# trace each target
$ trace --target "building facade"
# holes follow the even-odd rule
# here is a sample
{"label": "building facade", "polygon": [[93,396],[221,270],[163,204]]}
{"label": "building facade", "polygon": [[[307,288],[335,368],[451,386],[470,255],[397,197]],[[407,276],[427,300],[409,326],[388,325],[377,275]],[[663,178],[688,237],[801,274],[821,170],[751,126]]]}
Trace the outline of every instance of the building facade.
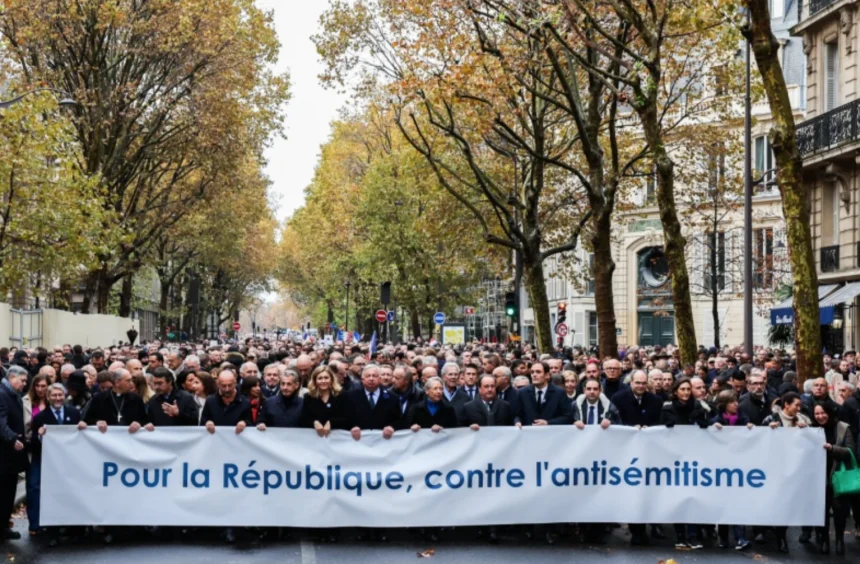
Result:
{"label": "building facade", "polygon": [[823,346],[829,353],[860,347],[857,309],[860,304],[860,203],[858,199],[858,182],[860,155],[860,105],[858,84],[860,56],[858,52],[857,19],[860,14],[860,3],[856,0],[804,0],[798,8],[798,21],[791,32],[801,38],[806,56],[807,117],[798,127],[797,138],[803,161],[804,181],[808,188],[813,242],[818,271]]}

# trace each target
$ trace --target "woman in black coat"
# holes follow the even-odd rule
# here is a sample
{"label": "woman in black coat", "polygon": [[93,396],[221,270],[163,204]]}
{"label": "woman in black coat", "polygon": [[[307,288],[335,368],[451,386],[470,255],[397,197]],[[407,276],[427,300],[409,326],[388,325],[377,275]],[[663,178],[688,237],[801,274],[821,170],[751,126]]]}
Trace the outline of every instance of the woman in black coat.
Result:
{"label": "woman in black coat", "polygon": [[314,370],[308,384],[308,391],[303,398],[302,410],[299,421],[299,426],[303,428],[313,428],[321,438],[328,435],[332,429],[345,429],[345,422],[343,416],[342,403],[340,395],[341,388],[335,375],[326,367],[321,366]]}
{"label": "woman in black coat", "polygon": [[435,377],[429,379],[424,387],[425,399],[411,406],[407,412],[406,424],[414,433],[423,428],[430,428],[434,433],[446,428],[456,428],[458,424],[457,416],[453,407],[443,401],[443,384],[441,378]]}
{"label": "woman in black coat", "polygon": [[830,405],[821,403],[814,406],[812,426],[823,428],[825,433],[826,465],[828,473],[826,481],[825,504],[825,527],[816,527],[816,536],[821,554],[830,554],[830,516],[832,512],[835,531],[835,552],[839,555],[844,555],[844,536],[847,519],[850,509],[850,498],[843,498],[835,497],[832,486],[832,474],[845,462],[847,467],[852,465],[852,459],[851,455],[856,453],[856,442],[848,424],[838,420],[836,410]]}
{"label": "woman in black coat", "polygon": [[[662,409],[660,424],[670,428],[676,425],[697,425],[701,428],[708,427],[707,414],[699,402],[693,396],[690,378],[682,377],[675,381],[672,387],[670,401],[665,402]],[[699,550],[704,547],[698,539],[697,529],[696,525],[675,524],[676,543],[674,548],[685,550]]]}

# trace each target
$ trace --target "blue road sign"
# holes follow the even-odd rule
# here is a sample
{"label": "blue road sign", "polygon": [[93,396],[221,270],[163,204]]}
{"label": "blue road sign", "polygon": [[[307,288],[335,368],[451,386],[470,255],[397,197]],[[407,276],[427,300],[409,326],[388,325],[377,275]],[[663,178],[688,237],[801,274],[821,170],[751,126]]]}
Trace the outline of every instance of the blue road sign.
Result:
{"label": "blue road sign", "polygon": [[395,320],[396,316],[396,315],[394,310],[389,310],[387,313],[387,319],[389,322],[393,322]]}
{"label": "blue road sign", "polygon": [[434,321],[437,325],[441,325],[445,323],[446,319],[445,313],[441,312],[437,312],[434,316]]}

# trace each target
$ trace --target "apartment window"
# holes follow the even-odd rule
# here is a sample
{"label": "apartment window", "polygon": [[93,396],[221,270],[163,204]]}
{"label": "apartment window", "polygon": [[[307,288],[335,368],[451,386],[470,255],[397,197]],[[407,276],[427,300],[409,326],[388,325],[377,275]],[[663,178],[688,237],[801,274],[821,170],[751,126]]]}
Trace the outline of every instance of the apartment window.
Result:
{"label": "apartment window", "polygon": [[763,135],[755,138],[754,142],[755,172],[756,179],[761,176],[767,173],[762,183],[758,185],[758,190],[767,189],[767,186],[775,181],[774,161],[772,148],[768,136]]}
{"label": "apartment window", "polygon": [[645,204],[654,204],[656,200],[656,175],[653,170],[647,174],[646,179],[646,183]]}
{"label": "apartment window", "polygon": [[[714,275],[716,278],[716,291],[719,292],[725,289],[726,281],[725,277],[726,267],[726,233],[721,231],[719,232],[711,232],[706,234],[705,257],[705,268],[704,273],[705,291],[709,293],[713,291],[714,287]],[[716,263],[711,262],[715,257]],[[714,251],[716,254],[714,258]]]}
{"label": "apartment window", "polygon": [[588,255],[588,279],[586,285],[586,295],[593,295],[595,290],[594,273],[594,253]]}
{"label": "apartment window", "polygon": [[597,316],[596,312],[588,312],[589,320],[589,328],[588,332],[589,344],[591,346],[598,346],[598,327]]}
{"label": "apartment window", "polygon": [[785,0],[770,0],[770,11],[771,19],[780,19],[784,18],[785,14]]}
{"label": "apartment window", "polygon": [[837,106],[838,96],[839,68],[839,51],[837,41],[824,44],[825,79],[824,82],[824,111],[829,111],[833,109]]}
{"label": "apartment window", "polygon": [[822,204],[822,246],[830,246],[839,244],[839,187],[836,182],[829,182],[824,185]]}
{"label": "apartment window", "polygon": [[774,262],[773,257],[774,241],[772,228],[761,228],[753,230],[754,288],[759,289],[770,289],[773,285],[773,274]]}

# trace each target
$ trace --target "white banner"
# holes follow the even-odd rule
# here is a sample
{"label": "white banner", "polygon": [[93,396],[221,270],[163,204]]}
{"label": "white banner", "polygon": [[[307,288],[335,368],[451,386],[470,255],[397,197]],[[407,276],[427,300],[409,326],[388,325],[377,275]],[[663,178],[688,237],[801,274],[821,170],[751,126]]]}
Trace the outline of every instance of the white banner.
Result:
{"label": "white banner", "polygon": [[814,429],[701,429],[694,427],[636,429],[621,427],[579,429],[568,427],[459,429],[397,433],[387,441],[378,432],[364,433],[358,443],[343,431],[322,440],[311,430],[248,428],[238,437],[231,428],[219,428],[213,436],[201,428],[165,428],[133,435],[120,428],[79,431],[72,427],[51,427],[44,438],[41,515],[42,525],[97,525],[367,527],[440,526],[563,522],[706,523],[761,525],[823,525],[825,460],[823,431]]}

